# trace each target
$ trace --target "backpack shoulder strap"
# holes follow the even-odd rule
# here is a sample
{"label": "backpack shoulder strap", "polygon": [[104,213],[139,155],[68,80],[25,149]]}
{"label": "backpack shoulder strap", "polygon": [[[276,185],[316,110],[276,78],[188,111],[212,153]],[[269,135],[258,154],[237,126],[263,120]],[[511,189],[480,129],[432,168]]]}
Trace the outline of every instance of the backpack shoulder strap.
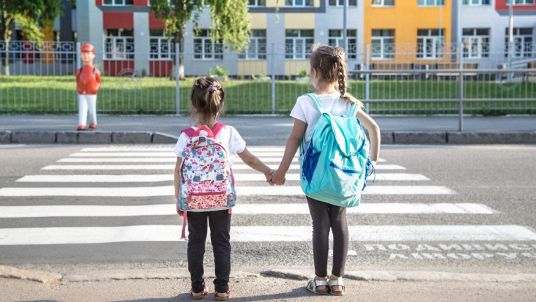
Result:
{"label": "backpack shoulder strap", "polygon": [[192,137],[196,136],[196,130],[192,129],[194,128],[188,127],[190,128],[186,128],[181,131],[181,133],[185,133],[187,136],[191,138]]}
{"label": "backpack shoulder strap", "polygon": [[325,113],[325,111],[318,98],[314,93],[308,93],[307,96],[311,99],[312,99],[314,103],[315,103],[317,108],[320,112],[321,114]]}
{"label": "backpack shoulder strap", "polygon": [[215,138],[221,130],[222,130],[224,126],[225,128],[225,124],[221,123],[222,122],[217,122],[217,123],[213,125],[212,130],[212,132],[214,136]]}

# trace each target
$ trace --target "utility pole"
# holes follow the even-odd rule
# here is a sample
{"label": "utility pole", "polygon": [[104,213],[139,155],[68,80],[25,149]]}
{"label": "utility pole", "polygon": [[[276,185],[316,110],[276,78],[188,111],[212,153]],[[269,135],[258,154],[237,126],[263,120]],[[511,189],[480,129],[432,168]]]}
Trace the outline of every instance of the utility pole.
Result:
{"label": "utility pole", "polygon": [[344,0],[343,13],[343,44],[345,52],[348,56],[348,46],[347,27],[347,16],[348,4],[348,0]]}
{"label": "utility pole", "polygon": [[[513,18],[513,0],[509,0],[508,2],[509,8],[508,6],[509,16],[509,31],[508,36],[509,34],[508,43],[508,69],[512,69],[512,62],[514,50],[513,28],[514,23]],[[508,74],[508,80],[512,80],[512,75],[509,71]]]}

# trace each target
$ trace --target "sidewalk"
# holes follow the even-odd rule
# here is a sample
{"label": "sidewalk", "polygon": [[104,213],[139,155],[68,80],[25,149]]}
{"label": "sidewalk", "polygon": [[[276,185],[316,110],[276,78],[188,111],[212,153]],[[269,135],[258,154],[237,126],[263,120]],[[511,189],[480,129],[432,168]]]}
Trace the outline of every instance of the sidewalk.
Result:
{"label": "sidewalk", "polygon": [[[175,143],[179,131],[189,125],[190,117],[167,115],[162,116],[146,115],[128,116],[98,115],[99,127],[97,131],[76,132],[77,115],[0,115],[0,143],[91,143],[106,144],[113,143],[124,144]],[[464,131],[460,133],[458,117],[454,116],[420,117],[374,116],[382,130],[382,144],[536,144],[536,116],[476,117],[465,117],[463,123]],[[235,126],[249,144],[273,144],[281,145],[285,143],[293,123],[292,118],[277,116],[234,116],[221,118],[223,122]]]}

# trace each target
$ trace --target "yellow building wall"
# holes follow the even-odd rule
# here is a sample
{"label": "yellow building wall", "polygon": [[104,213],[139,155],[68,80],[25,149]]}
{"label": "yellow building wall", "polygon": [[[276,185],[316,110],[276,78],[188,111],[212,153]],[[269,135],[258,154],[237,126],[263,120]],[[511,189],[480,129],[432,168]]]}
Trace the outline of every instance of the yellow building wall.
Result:
{"label": "yellow building wall", "polygon": [[252,76],[267,75],[268,72],[266,60],[239,60],[238,63],[237,70],[237,74],[241,76]]}
{"label": "yellow building wall", "polygon": [[285,65],[285,75],[296,75],[300,72],[304,70],[308,72],[309,72],[310,67],[309,62],[308,60],[286,60]]}
{"label": "yellow building wall", "polygon": [[[395,54],[394,60],[385,60],[388,62],[406,63],[410,62],[425,63],[431,61],[416,58],[416,53],[417,29],[443,29],[445,47],[445,51],[450,44],[451,38],[451,11],[452,9],[451,2],[455,0],[445,0],[445,6],[423,7],[417,5],[417,0],[397,0],[394,7],[376,7],[372,6],[371,1],[365,1],[365,21],[364,44],[363,51],[366,51],[366,46],[371,44],[372,29],[394,29],[395,33],[395,50],[407,53],[405,54]],[[446,54],[443,60],[450,60],[449,56]],[[436,62],[440,60],[431,60]]]}
{"label": "yellow building wall", "polygon": [[267,15],[264,13],[249,13],[250,23],[250,28],[253,29],[266,29],[267,27]]}
{"label": "yellow building wall", "polygon": [[302,13],[300,14],[285,14],[285,29],[314,29],[315,27],[315,14],[313,13]]}

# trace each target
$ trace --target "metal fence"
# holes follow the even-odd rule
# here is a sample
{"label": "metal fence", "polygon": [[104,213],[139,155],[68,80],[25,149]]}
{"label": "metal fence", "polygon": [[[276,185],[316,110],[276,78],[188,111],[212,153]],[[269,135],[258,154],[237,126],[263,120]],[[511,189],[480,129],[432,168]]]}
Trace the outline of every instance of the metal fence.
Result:
{"label": "metal fence", "polygon": [[[249,113],[262,114],[284,114],[291,110],[297,96],[311,91],[307,76],[308,68],[307,53],[290,53],[288,47],[273,45],[262,54],[248,53],[238,54],[229,52],[223,48],[197,47],[185,49],[182,61],[187,78],[180,81],[173,76],[176,64],[181,59],[176,50],[178,45],[161,43],[150,47],[150,53],[135,52],[124,49],[109,49],[97,54],[96,65],[104,74],[102,88],[98,96],[98,110],[102,113],[121,113],[125,114],[148,113],[164,114],[187,113],[190,89],[194,78],[200,75],[214,75],[220,78],[226,91],[226,113],[231,114]],[[350,54],[348,59],[350,92],[366,103],[368,112],[372,114],[457,114],[461,117],[465,114],[499,115],[504,114],[536,114],[536,53],[530,52],[508,61],[503,51],[497,52],[487,51],[484,57],[476,58],[470,56],[464,49],[452,46],[443,46],[440,50],[428,48],[367,49],[362,53]],[[77,45],[71,42],[35,43],[16,41],[7,45],[0,41],[0,65],[3,71],[0,77],[0,113],[75,113],[77,109],[74,74],[80,65]],[[9,75],[5,75],[6,59],[9,63]]]}

